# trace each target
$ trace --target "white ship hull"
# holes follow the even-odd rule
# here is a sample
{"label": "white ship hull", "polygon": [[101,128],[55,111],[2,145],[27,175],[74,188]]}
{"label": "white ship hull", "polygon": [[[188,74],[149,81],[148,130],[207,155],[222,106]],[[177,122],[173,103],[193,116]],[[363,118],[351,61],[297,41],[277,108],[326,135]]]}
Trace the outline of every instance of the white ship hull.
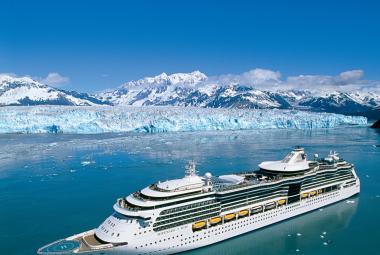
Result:
{"label": "white ship hull", "polygon": [[138,237],[130,241],[128,245],[115,248],[111,250],[103,250],[98,253],[92,251],[91,254],[172,254],[194,249],[216,243],[242,234],[247,233],[296,216],[337,202],[348,198],[360,192],[360,184],[358,178],[356,184],[350,187],[344,188],[331,192],[308,198],[292,204],[282,206],[278,208],[236,220],[198,231],[193,232],[191,224],[186,225],[172,229],[158,232],[150,232],[144,235]]}

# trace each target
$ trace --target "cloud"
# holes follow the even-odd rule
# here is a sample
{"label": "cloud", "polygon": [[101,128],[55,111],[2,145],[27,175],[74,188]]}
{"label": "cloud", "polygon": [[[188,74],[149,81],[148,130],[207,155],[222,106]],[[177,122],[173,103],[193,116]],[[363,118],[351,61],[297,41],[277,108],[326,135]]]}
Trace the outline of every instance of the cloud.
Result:
{"label": "cloud", "polygon": [[291,76],[287,78],[285,85],[290,88],[302,89],[317,90],[324,90],[329,91],[329,90],[352,91],[365,91],[378,90],[380,85],[379,81],[368,80],[362,79],[364,75],[364,70],[349,70],[341,73],[335,76],[323,75],[307,75]]}
{"label": "cloud", "polygon": [[242,86],[247,86],[259,89],[272,91],[294,89],[306,89],[319,92],[336,90],[343,91],[362,91],[378,93],[380,90],[380,81],[368,80],[363,79],[364,71],[359,69],[355,70],[350,70],[342,72],[336,75],[301,75],[282,78],[280,72],[267,69],[256,68],[240,74],[228,74],[210,77],[206,82],[206,84],[214,83],[223,86],[233,85],[238,84]]}
{"label": "cloud", "polygon": [[363,70],[352,70],[350,71],[346,71],[339,74],[339,78],[342,82],[346,82],[349,83],[357,81],[362,78],[364,74]]}
{"label": "cloud", "polygon": [[70,81],[69,77],[67,77],[63,76],[56,72],[51,72],[53,73],[49,73],[45,78],[39,79],[38,80],[42,83],[53,86],[57,87],[66,84],[70,82]]}
{"label": "cloud", "polygon": [[251,86],[261,88],[270,88],[275,87],[281,84],[282,82],[280,79],[282,74],[278,71],[274,71],[267,69],[256,68],[240,74],[226,74],[218,76],[210,77],[206,83],[217,83],[221,85],[226,85],[237,84],[245,86]]}
{"label": "cloud", "polygon": [[10,77],[14,78],[18,76],[14,73],[0,73],[0,77],[7,77],[5,76]]}

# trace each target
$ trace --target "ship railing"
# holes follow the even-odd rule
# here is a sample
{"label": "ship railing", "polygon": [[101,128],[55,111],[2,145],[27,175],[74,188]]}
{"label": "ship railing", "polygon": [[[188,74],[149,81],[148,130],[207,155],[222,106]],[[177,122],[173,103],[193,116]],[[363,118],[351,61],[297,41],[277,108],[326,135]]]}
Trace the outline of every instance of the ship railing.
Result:
{"label": "ship railing", "polygon": [[124,198],[120,198],[117,200],[117,204],[120,208],[125,209],[129,211],[137,212],[138,211],[142,209],[139,207],[134,207],[130,206],[126,199]]}

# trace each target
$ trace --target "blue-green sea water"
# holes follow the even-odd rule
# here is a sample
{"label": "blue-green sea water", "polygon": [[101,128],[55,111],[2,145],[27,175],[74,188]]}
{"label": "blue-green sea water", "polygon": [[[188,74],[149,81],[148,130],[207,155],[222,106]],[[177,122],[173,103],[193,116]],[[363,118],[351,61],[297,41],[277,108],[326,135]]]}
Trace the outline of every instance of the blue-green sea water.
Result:
{"label": "blue-green sea water", "polygon": [[282,130],[143,134],[69,135],[0,135],[0,254],[34,254],[38,248],[49,242],[98,226],[112,211],[113,204],[117,198],[123,196],[159,180],[182,177],[187,160],[196,160],[200,174],[210,172],[216,175],[230,172],[256,169],[258,163],[265,160],[275,160],[281,158],[296,145],[303,145],[310,156],[316,153],[322,156],[333,150],[337,150],[342,157],[356,165],[357,172],[361,179],[361,192],[359,196],[289,220],[223,242],[185,253],[189,255],[202,254],[214,255],[243,254],[268,255],[277,254],[380,254],[380,146],[380,132],[369,128],[348,127],[335,129],[310,131],[296,130]]}

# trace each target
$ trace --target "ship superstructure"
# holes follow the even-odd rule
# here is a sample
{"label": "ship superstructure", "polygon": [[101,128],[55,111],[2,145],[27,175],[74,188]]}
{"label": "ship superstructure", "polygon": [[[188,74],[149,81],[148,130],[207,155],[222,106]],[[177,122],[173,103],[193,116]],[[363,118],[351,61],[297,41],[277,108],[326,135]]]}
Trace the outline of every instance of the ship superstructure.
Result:
{"label": "ship superstructure", "polygon": [[172,254],[212,244],[319,208],[353,196],[360,192],[360,182],[353,165],[340,158],[337,153],[332,152],[325,158],[319,159],[316,154],[313,160],[308,160],[303,148],[297,147],[282,160],[262,162],[258,170],[219,176],[207,173],[203,176],[198,175],[193,162],[190,163],[183,178],[156,183],[117,200],[113,207],[115,211],[98,228],[53,243],[39,249],[39,254],[150,254]]}

